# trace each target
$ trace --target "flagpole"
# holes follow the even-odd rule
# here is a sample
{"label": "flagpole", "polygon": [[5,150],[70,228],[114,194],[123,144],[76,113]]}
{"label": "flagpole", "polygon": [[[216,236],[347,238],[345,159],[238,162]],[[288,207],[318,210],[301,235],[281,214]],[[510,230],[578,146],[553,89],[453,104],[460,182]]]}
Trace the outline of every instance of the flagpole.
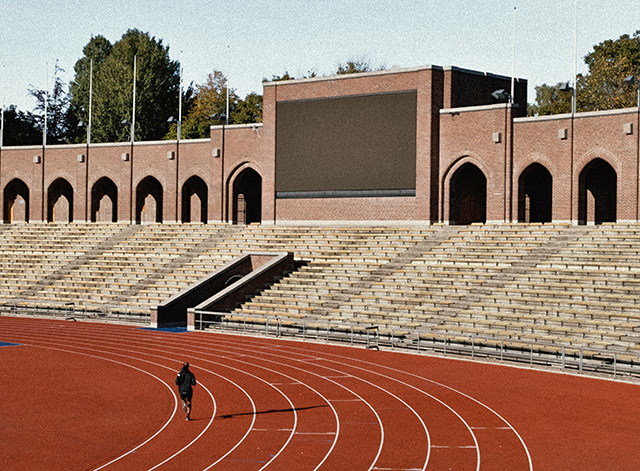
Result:
{"label": "flagpole", "polygon": [[230,48],[228,44],[227,49],[227,78],[226,83],[227,87],[226,88],[226,125],[230,124],[229,123],[229,75],[230,69],[229,64]]}
{"label": "flagpole", "polygon": [[87,144],[89,145],[91,142],[91,136],[92,114],[92,92],[93,84],[92,86],[93,72],[93,61],[91,58],[90,63],[90,79],[89,102],[89,111],[87,131]]}
{"label": "flagpole", "polygon": [[512,66],[511,83],[511,87],[510,102],[514,104],[515,86],[515,65],[516,43],[516,8],[514,5],[513,14],[513,24],[512,47]]}
{"label": "flagpole", "polygon": [[2,100],[0,110],[0,149],[3,145],[4,127],[4,118],[5,96],[5,64],[2,67]]}
{"label": "flagpole", "polygon": [[575,0],[574,3],[574,72],[573,83],[572,106],[572,114],[575,114],[577,110],[577,48],[577,0]]}
{"label": "flagpole", "polygon": [[134,55],[133,83],[133,102],[132,111],[131,134],[131,138],[130,138],[132,145],[135,140],[135,129],[136,107],[136,92],[137,70],[137,55]]}
{"label": "flagpole", "polygon": [[46,69],[45,78],[45,88],[44,111],[44,115],[43,136],[43,147],[46,147],[47,143],[47,131],[48,97],[48,61],[45,68]]}
{"label": "flagpole", "polygon": [[183,76],[182,62],[180,62],[179,67],[179,112],[177,128],[177,141],[179,142],[181,139],[182,117],[182,98],[183,82],[182,74]]}

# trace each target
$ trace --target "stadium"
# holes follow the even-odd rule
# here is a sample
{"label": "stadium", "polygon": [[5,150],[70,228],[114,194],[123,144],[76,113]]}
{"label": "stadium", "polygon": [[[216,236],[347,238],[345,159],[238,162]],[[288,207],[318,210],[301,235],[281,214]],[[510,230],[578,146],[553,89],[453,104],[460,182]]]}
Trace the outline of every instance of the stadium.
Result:
{"label": "stadium", "polygon": [[[640,108],[527,118],[527,81],[493,74],[454,67],[425,67],[264,83],[263,123],[211,127],[210,139],[0,148],[2,271],[0,275],[0,341],[4,376],[20,363],[40,379],[31,393],[43,403],[42,427],[29,429],[23,438],[43,444],[40,454],[4,439],[3,453],[17,469],[64,469],[58,458],[72,456],[79,469],[605,469],[634,469],[639,461],[636,385],[639,370]],[[176,422],[177,400],[170,375],[187,356],[200,380],[196,406],[207,410],[191,430]],[[68,410],[59,377],[69,374],[93,400]],[[11,392],[7,430],[18,429],[25,413],[20,395]],[[61,445],[55,432],[67,413],[75,442]],[[122,391],[121,380],[135,384],[135,393]],[[62,375],[60,364],[74,364]]]}

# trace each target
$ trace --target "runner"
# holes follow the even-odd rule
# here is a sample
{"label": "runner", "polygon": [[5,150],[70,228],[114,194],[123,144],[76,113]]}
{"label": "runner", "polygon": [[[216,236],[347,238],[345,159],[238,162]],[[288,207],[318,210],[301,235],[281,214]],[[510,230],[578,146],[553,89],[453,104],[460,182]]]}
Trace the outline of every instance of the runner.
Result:
{"label": "runner", "polygon": [[186,412],[186,420],[189,421],[192,404],[193,388],[196,384],[196,380],[194,374],[189,369],[189,362],[184,362],[181,370],[177,375],[175,382],[178,387],[181,400],[184,412]]}

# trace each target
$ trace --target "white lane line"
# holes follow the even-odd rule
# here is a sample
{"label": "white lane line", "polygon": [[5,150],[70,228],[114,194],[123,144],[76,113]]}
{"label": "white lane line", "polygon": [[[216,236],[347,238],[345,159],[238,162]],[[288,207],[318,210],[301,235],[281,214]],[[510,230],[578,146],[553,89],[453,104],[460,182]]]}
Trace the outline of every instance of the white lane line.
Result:
{"label": "white lane line", "polygon": [[[421,416],[408,404],[403,400],[386,389],[369,381],[347,374],[347,376],[355,378],[380,390],[394,398],[405,405],[418,419],[421,423],[427,439],[427,444],[430,445],[430,436],[427,428]],[[369,406],[375,415],[380,425],[381,435],[380,446],[371,466],[369,469],[373,469],[380,456],[384,442],[384,427],[376,409],[371,406],[364,398],[353,391],[351,392]],[[287,366],[290,368],[302,371],[332,382],[344,388],[349,389],[342,385],[324,375],[318,374],[302,368],[296,367],[292,365],[272,360],[268,360],[262,357],[255,358],[281,365]],[[323,365],[322,368],[339,373],[341,378],[345,376],[345,372],[332,368]],[[426,459],[422,469],[426,469],[427,464],[429,457],[429,450]],[[271,356],[278,358],[284,357],[284,355],[270,353]],[[229,348],[240,348],[232,344]],[[349,401],[356,401],[359,399],[352,399]],[[430,450],[429,445],[426,449]],[[284,358],[290,359],[289,356]],[[219,344],[216,345],[219,349]],[[299,362],[294,359],[293,361]],[[331,402],[335,402],[333,399]]]}
{"label": "white lane line", "polygon": [[[508,428],[513,431],[523,447],[527,457],[529,465],[529,471],[533,471],[532,459],[525,442],[517,431],[504,417],[487,405],[475,398],[447,385],[435,381],[415,374],[387,366],[341,355],[329,353],[323,353],[326,355],[344,360],[349,360],[358,362],[366,365],[388,370],[422,380],[442,387],[469,399],[485,408],[505,423]],[[301,349],[292,346],[288,346],[288,349],[296,352]],[[361,368],[365,371],[377,374],[381,374],[372,370]],[[266,349],[268,348],[263,345],[256,345]],[[337,362],[341,364],[345,363]]]}
{"label": "white lane line", "polygon": [[124,453],[120,456],[94,469],[94,471],[97,471],[106,467],[134,452],[149,442],[164,430],[173,419],[176,413],[178,402],[177,397],[170,385],[155,375],[147,371],[129,364],[112,359],[92,354],[70,350],[64,348],[33,344],[29,343],[23,343],[23,345],[28,346],[75,354],[94,358],[115,363],[144,373],[152,377],[168,388],[174,400],[174,408],[172,414],[162,427],[159,429],[151,436],[135,447]]}
{"label": "white lane line", "polygon": [[[305,383],[305,386],[323,398],[331,408],[334,414],[336,421],[337,430],[334,439],[330,448],[324,457],[314,470],[318,470],[328,458],[335,447],[340,433],[340,421],[337,412],[331,403],[318,391]],[[381,442],[376,459],[379,455],[381,450],[384,435],[384,431],[381,420],[372,406],[365,400],[350,389],[345,386],[340,384],[332,380],[328,379],[326,380],[348,391],[358,397],[358,400],[367,404],[377,418],[377,424],[381,431]],[[252,362],[235,359],[236,362],[242,363],[252,367],[272,372],[282,376],[291,378],[280,371],[270,369],[256,364]],[[212,347],[209,343],[203,345],[201,341],[194,344],[198,347],[200,353],[204,350],[217,351],[221,349],[217,346]],[[303,372],[317,377],[321,377],[320,375],[291,365],[270,361],[272,363]],[[284,449],[283,447],[278,454],[271,459],[267,465],[273,461]],[[249,357],[259,360],[262,358],[246,355]],[[180,344],[181,348],[185,348],[184,342]],[[221,366],[229,368],[228,363]],[[123,340],[121,334],[117,340]],[[166,349],[166,342],[162,344]],[[201,359],[202,360],[212,362],[211,360]],[[234,345],[235,349],[239,347]]]}
{"label": "white lane line", "polygon": [[[94,341],[90,342],[82,340],[80,344],[76,343],[70,346],[77,349],[88,350],[92,352],[96,352],[143,362],[173,371],[173,368],[140,358],[109,351],[100,350],[96,347],[100,342]],[[216,401],[209,389],[204,384],[199,383],[200,387],[208,393],[212,401],[214,407],[212,416],[206,426],[197,437],[180,450],[162,462],[149,469],[150,471],[174,458],[194,444],[211,426],[215,418],[216,410]],[[144,445],[157,436],[161,429],[154,436],[132,449],[111,461],[95,469],[97,471],[110,465],[130,454]],[[174,398],[174,411],[169,421],[174,417],[177,409],[177,398],[174,392],[169,385],[165,383],[172,393]],[[58,345],[63,341],[56,335],[57,342],[50,340],[39,340],[40,342],[51,343]],[[137,351],[113,347],[113,345],[107,345],[112,349],[120,351],[126,351],[130,353],[138,353]],[[91,356],[96,356],[80,352],[70,351],[68,352]],[[179,361],[174,358],[161,357],[164,359],[176,362]],[[105,358],[107,360],[125,365],[127,364]],[[92,347],[81,346],[81,344],[89,344]],[[145,370],[131,366],[133,368],[144,372]],[[205,369],[198,367],[200,370],[207,371]],[[65,341],[71,342],[72,338]],[[43,336],[43,332],[38,334]],[[46,349],[52,347],[42,347]],[[168,421],[163,428],[168,425]],[[51,336],[48,332],[46,335]],[[208,372],[215,375],[213,372]]]}
{"label": "white lane line", "polygon": [[[255,404],[254,407],[254,412],[251,426],[241,441],[237,443],[235,447],[230,450],[222,457],[208,467],[204,471],[209,469],[227,456],[244,440],[251,429],[255,420]],[[212,361],[208,359],[204,359],[200,358],[201,361],[217,364],[240,372],[256,378],[268,385],[266,381],[254,375],[250,374],[245,371],[225,365],[218,363]],[[281,391],[277,387],[271,386],[275,389],[288,401],[294,414],[294,431],[297,424],[297,412],[290,399]],[[287,442],[283,446],[262,469],[265,467],[279,456],[293,438],[293,431],[288,438]],[[104,342],[104,335],[100,336],[100,340],[98,341],[93,338],[95,337],[87,337],[85,333],[85,339],[92,339],[85,342],[92,346],[93,346],[97,343]],[[116,350],[131,352],[136,353],[141,353],[140,351],[114,347],[113,344],[107,344],[112,348]],[[192,445],[192,442],[173,456],[152,468],[153,469],[163,464],[170,459],[176,456],[187,448]],[[295,378],[290,377],[281,373],[277,371],[264,368],[261,368],[266,370],[288,378],[295,382]],[[140,349],[154,350],[149,347],[146,347],[140,344]],[[222,376],[212,372],[199,367],[199,369],[209,372],[217,376]],[[120,336],[116,336],[116,341],[123,341],[121,334]],[[214,420],[215,416],[215,411],[214,415],[211,419],[210,423]],[[112,353],[110,354],[122,356],[128,357],[125,355],[121,355]],[[153,358],[162,358],[169,359],[166,357],[159,357],[157,356]],[[253,366],[255,366],[252,363],[242,362]],[[319,392],[315,391],[320,397],[323,397]],[[334,408],[334,413],[337,420],[337,414]],[[166,347],[166,342],[161,344]],[[195,439],[197,440],[202,434],[202,433]],[[335,445],[335,439],[332,448],[332,450]],[[177,361],[176,359],[170,359],[173,361]],[[166,353],[166,350],[163,350],[163,353]],[[148,352],[145,354],[151,356]],[[79,348],[87,348],[85,347],[76,347]],[[227,379],[227,381],[233,382]],[[146,360],[140,360],[143,361],[148,361]],[[252,400],[252,405],[254,404]],[[206,431],[206,429],[202,432]]]}

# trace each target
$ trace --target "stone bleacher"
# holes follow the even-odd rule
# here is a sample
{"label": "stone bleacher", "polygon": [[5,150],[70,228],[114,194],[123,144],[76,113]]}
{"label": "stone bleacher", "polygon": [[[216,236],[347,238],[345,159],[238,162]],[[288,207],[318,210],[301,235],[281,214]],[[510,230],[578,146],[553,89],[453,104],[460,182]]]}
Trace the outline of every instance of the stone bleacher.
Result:
{"label": "stone bleacher", "polygon": [[293,252],[300,268],[230,312],[228,318],[260,320],[273,315],[294,327],[302,322],[320,328],[329,326],[372,327],[408,338],[476,335],[488,342],[525,341],[584,349],[603,349],[640,360],[640,225],[608,224],[592,226],[506,224],[502,225],[377,227],[196,224],[152,224],[146,225],[69,223],[3,225],[0,231],[0,306],[45,309],[69,308],[116,314],[148,316],[150,309],[242,253],[261,251]]}

